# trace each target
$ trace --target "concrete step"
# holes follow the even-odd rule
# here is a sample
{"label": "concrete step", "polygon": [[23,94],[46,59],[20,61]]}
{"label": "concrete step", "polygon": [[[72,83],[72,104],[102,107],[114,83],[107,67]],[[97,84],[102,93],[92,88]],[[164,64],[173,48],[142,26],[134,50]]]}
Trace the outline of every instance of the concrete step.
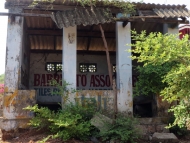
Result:
{"label": "concrete step", "polygon": [[157,133],[157,132],[153,134],[151,143],[179,143],[179,141],[177,137],[172,133]]}

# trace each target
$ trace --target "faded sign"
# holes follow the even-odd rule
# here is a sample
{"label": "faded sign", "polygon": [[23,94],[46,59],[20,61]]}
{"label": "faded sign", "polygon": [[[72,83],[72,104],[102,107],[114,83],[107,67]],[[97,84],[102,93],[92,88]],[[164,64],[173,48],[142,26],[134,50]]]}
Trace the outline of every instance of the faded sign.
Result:
{"label": "faded sign", "polygon": [[[51,81],[51,79],[56,79],[58,83],[62,83],[62,72],[50,72],[46,71],[45,66],[47,62],[58,62],[62,63],[62,54],[56,54],[50,53],[46,54],[36,53],[31,53],[30,66],[30,89],[35,89],[36,91],[37,97],[37,101],[40,102],[60,102],[62,98],[58,95],[54,94],[51,93],[56,92],[57,88],[55,87],[50,86],[49,81]],[[77,70],[76,80],[77,80],[76,86],[78,90],[110,90],[110,81],[109,79],[107,66],[106,55],[77,55],[77,68],[73,67],[73,70]],[[97,71],[93,73],[82,73],[79,71],[79,67],[80,63],[96,63],[97,65]],[[111,57],[111,61],[114,65],[115,63],[115,56],[109,56]],[[97,95],[96,100],[96,101],[100,101],[100,97],[98,97],[102,95]],[[105,99],[101,99],[101,100],[103,104]],[[85,95],[84,95],[80,97],[80,100],[83,96],[87,96]],[[86,98],[88,97],[83,97]]]}

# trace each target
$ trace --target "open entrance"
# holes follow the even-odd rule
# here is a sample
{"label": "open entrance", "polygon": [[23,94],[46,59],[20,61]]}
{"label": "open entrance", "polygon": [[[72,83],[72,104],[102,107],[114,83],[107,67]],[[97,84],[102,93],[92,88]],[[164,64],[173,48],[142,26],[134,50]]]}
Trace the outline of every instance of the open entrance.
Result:
{"label": "open entrance", "polygon": [[[78,37],[77,46],[77,89],[82,90],[109,90],[111,89],[111,85],[108,72],[108,68],[105,49],[100,30],[98,25],[92,25],[90,26],[78,26],[77,29],[78,34],[77,39]],[[102,26],[108,44],[108,48],[110,53],[110,60],[112,67],[112,69],[113,75],[115,71],[114,68],[116,64],[116,46],[115,23],[110,23],[108,24],[103,24]]]}
{"label": "open entrance", "polygon": [[[26,25],[26,29],[27,37],[30,49],[30,54],[24,58],[30,57],[30,60],[25,61],[30,61],[29,76],[29,89],[35,89],[37,93],[37,102],[43,106],[53,106],[49,108],[57,107],[57,103],[61,103],[61,97],[58,95],[52,95],[51,93],[57,89],[47,83],[53,78],[57,78],[60,82],[62,79],[62,49],[63,31],[62,29],[58,29],[54,22],[49,18],[29,17],[25,17]],[[110,85],[105,49],[99,28],[97,25],[83,26],[77,26],[77,76],[76,74],[77,83],[76,88],[82,91],[79,96],[75,99],[78,103],[87,98],[91,98],[95,99],[95,102],[99,108],[110,108],[109,106],[113,100],[113,94]],[[143,117],[151,117],[156,115],[156,100],[153,94],[148,97],[142,96],[134,98],[134,114]],[[113,74],[116,78],[116,36],[115,23],[111,23],[107,24],[102,25],[108,45]],[[131,22],[131,29],[134,29],[138,32],[145,30],[147,31],[147,34],[151,32],[162,32],[163,25],[159,23],[137,22]],[[138,74],[133,67],[133,85],[135,85],[135,82],[138,78]],[[139,65],[133,60],[133,66]],[[32,11],[26,10],[27,14]],[[40,13],[37,10],[36,13]],[[132,41],[132,43],[136,41]]]}
{"label": "open entrance", "polygon": [[[143,95],[139,95],[134,97],[133,102],[133,110],[134,116],[139,117],[153,117],[157,116],[157,100],[156,95],[152,95],[152,94],[147,96]],[[139,33],[142,31],[146,30],[146,33],[147,35],[151,33],[149,32],[163,32],[163,24],[161,23],[145,22],[139,23],[141,22],[132,22],[131,25],[131,29],[134,30],[136,30],[138,34]],[[132,74],[133,82],[133,88],[135,88],[135,83],[138,79],[138,76],[139,74],[136,69],[137,66],[142,66],[134,60],[132,62],[133,67],[132,71],[133,75]],[[132,39],[132,43],[137,42]],[[133,48],[135,48],[134,46]]]}
{"label": "open entrance", "polygon": [[[37,94],[36,100],[39,105],[43,107],[47,107],[53,110],[58,110],[60,105],[56,104],[61,102],[61,97],[51,93],[57,90],[56,87],[50,85],[49,82],[53,77],[59,81],[63,80],[62,79],[62,53],[63,31],[62,29],[58,29],[54,22],[50,18],[30,17],[25,17],[26,25],[26,31],[30,47],[30,68],[29,76],[30,74],[29,87],[31,89],[35,89]],[[77,96],[75,100],[79,102],[90,97],[92,95],[99,109],[100,108],[108,108],[107,104],[111,99],[106,98],[111,92],[110,83],[108,73],[107,63],[105,50],[100,30],[98,25],[92,25],[90,26],[77,26],[77,68],[76,66],[77,72],[76,78],[77,80],[77,89],[84,91],[89,95],[87,97],[83,92],[81,96]],[[102,25],[108,44],[113,72],[115,71],[116,60],[115,53],[116,46],[115,29],[115,23],[111,23],[109,24],[104,24]],[[26,10],[27,14],[32,11]],[[39,11],[34,11],[37,13]]]}

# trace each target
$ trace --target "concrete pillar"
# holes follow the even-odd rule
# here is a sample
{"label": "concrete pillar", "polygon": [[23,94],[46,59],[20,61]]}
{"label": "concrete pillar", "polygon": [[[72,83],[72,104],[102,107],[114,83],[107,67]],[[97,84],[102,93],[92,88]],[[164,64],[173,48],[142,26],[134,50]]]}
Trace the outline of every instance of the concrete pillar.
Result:
{"label": "concrete pillar", "polygon": [[[73,27],[63,28],[63,41],[62,60],[63,66],[62,75],[63,80],[64,80],[70,84],[72,84],[68,86],[69,89],[74,88],[72,89],[76,89],[76,80],[77,68],[76,70],[77,62],[77,53],[76,55],[77,49],[77,30],[76,26]],[[74,102],[75,94],[70,94],[69,97],[71,102]]]}
{"label": "concrete pillar", "polygon": [[[14,91],[18,90],[19,84],[19,79],[21,71],[20,70],[21,54],[23,43],[23,26],[24,18],[19,16],[10,16],[8,17],[7,36],[6,56],[5,73],[5,92],[16,92]],[[16,12],[14,13],[22,12],[22,10],[20,9],[12,9],[8,11],[11,12]]]}
{"label": "concrete pillar", "polygon": [[177,26],[172,28],[170,27],[168,27],[168,33],[171,34],[179,34],[179,30],[178,25]]}
{"label": "concrete pillar", "polygon": [[177,24],[175,27],[171,26],[171,24],[165,24],[167,23],[163,24],[163,34],[169,33],[170,34],[179,34],[179,29]]}
{"label": "concrete pillar", "polygon": [[163,34],[169,33],[168,32],[168,24],[164,23],[163,26]]}
{"label": "concrete pillar", "polygon": [[131,23],[129,23],[124,27],[123,28],[122,22],[117,22],[116,25],[116,40],[117,44],[116,49],[116,61],[117,79],[117,88],[118,90],[117,94],[118,102],[118,111],[123,111],[132,113],[133,111],[133,106],[132,87],[132,61],[130,57],[131,55],[131,53],[126,50],[131,49],[131,47],[125,45],[131,43]]}
{"label": "concrete pillar", "polygon": [[[20,82],[21,78],[21,62],[22,58],[23,42],[23,26],[24,18],[19,16],[9,16],[8,18],[7,35],[6,56],[5,73],[5,86],[3,104],[3,121],[0,125],[1,130],[2,128],[2,132],[7,131],[15,130],[18,128],[23,128],[27,127],[28,120],[34,115],[31,112],[23,110],[26,106],[35,104],[35,91],[33,90],[20,90],[19,87]],[[20,9],[12,9],[8,11],[18,13],[23,11]]]}

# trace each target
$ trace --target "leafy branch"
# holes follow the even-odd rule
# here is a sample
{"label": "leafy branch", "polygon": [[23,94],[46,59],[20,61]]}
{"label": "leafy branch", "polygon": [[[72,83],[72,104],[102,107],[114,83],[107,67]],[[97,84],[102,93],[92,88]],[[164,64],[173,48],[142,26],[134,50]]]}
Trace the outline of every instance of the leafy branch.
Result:
{"label": "leafy branch", "polygon": [[[109,7],[115,7],[121,10],[121,12],[125,15],[129,14],[133,14],[135,11],[135,5],[130,2],[129,0],[127,1],[111,0],[102,0],[101,3],[105,6],[107,7],[111,6]],[[96,0],[72,0],[70,1],[77,4],[77,6],[80,5],[85,8],[86,6],[95,7],[99,5],[97,4],[101,2],[100,1]],[[56,1],[54,0],[34,0],[30,6],[35,8],[37,6],[41,4],[54,4],[52,3]],[[63,0],[63,3],[65,3],[65,0]]]}
{"label": "leafy branch", "polygon": [[[142,88],[146,91],[145,87],[150,91],[159,91],[164,100],[170,103],[175,102],[179,103],[173,106],[169,111],[173,113],[175,117],[174,123],[170,127],[174,125],[179,125],[179,127],[183,127],[190,126],[190,99],[189,101],[190,93],[190,50],[189,48],[190,44],[188,35],[185,35],[183,39],[179,39],[179,34],[163,34],[159,32],[157,33],[151,33],[147,36],[145,31],[138,34],[133,30],[133,38],[136,42],[130,45],[134,47],[131,51],[133,54],[132,59],[143,64],[141,68],[144,72],[148,70],[146,77],[144,77],[144,80],[147,81]],[[159,80],[155,82],[160,84],[151,83],[153,84],[150,87],[148,83],[150,83],[155,80]],[[141,83],[138,84],[142,85]],[[149,81],[146,80],[149,79]]]}

